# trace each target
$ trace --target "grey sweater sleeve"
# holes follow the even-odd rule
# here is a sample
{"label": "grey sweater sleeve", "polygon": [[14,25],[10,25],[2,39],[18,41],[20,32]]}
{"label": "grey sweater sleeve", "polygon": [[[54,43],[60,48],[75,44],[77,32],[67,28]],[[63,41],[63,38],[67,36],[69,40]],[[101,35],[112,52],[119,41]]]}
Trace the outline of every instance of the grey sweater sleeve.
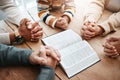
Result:
{"label": "grey sweater sleeve", "polygon": [[40,66],[40,72],[37,78],[37,80],[54,80],[55,74],[55,72],[53,68],[49,66]]}
{"label": "grey sweater sleeve", "polygon": [[[18,65],[16,66],[21,65],[30,65],[29,58],[29,57],[32,52],[33,51],[29,50],[18,48],[12,46],[8,46],[6,45],[0,44],[0,66],[5,66],[14,65],[12,66]],[[38,76],[37,80],[54,80],[55,72],[54,74],[54,69],[52,67],[46,66],[40,66],[40,72]]]}
{"label": "grey sweater sleeve", "polygon": [[18,48],[12,46],[8,46],[6,45],[0,44],[0,66],[16,65],[29,65],[30,64],[29,59],[29,57],[32,52],[33,51],[29,50]]}

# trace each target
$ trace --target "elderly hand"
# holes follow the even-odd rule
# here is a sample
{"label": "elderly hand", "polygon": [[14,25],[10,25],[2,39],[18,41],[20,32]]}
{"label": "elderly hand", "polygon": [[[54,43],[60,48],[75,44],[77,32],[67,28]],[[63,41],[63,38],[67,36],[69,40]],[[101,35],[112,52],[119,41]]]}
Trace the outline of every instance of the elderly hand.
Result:
{"label": "elderly hand", "polygon": [[91,39],[91,38],[103,33],[103,29],[99,26],[96,25],[96,23],[88,21],[89,22],[85,22],[82,27],[81,32],[83,38],[87,40],[90,39]]}
{"label": "elderly hand", "polygon": [[105,51],[107,56],[116,57],[120,54],[120,38],[114,37],[112,37],[108,39],[107,40],[103,46],[104,48],[104,53]]}
{"label": "elderly hand", "polygon": [[57,27],[63,29],[67,29],[68,27],[68,22],[66,18],[64,17],[60,17],[57,21],[55,25]]}
{"label": "elderly hand", "polygon": [[34,64],[47,65],[48,66],[55,67],[58,62],[60,62],[60,55],[58,51],[51,47],[47,46],[41,46],[41,49],[32,53],[30,56],[30,58],[29,58],[31,63]]}
{"label": "elderly hand", "polygon": [[42,36],[43,35],[42,26],[41,28],[37,22],[33,23],[31,23],[31,21],[25,18],[20,22],[20,26],[18,30],[21,36],[22,36],[26,39],[24,40],[31,41],[39,41],[39,40]]}

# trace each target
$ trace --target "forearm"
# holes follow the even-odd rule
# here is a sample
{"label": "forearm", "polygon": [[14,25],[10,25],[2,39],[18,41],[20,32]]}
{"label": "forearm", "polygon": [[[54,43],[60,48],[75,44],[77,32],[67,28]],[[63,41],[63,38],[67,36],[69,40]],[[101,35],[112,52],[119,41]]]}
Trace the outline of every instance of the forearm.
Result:
{"label": "forearm", "polygon": [[55,74],[54,69],[52,67],[46,66],[40,66],[40,74],[38,76],[37,80],[54,80]]}
{"label": "forearm", "polygon": [[21,20],[25,17],[20,11],[18,7],[13,0],[1,0],[0,5],[1,10],[5,12],[4,13],[7,15],[7,19],[6,20],[10,22],[19,26]]}
{"label": "forearm", "polygon": [[20,49],[19,47],[19,49],[12,46],[8,46],[1,44],[0,45],[0,66],[4,66],[13,65],[29,65],[30,64],[29,59],[29,57],[32,52],[31,50]]}
{"label": "forearm", "polygon": [[103,28],[105,32],[102,34],[105,35],[112,31],[117,31],[120,27],[120,19],[119,21],[120,17],[120,12],[116,13],[115,13],[108,18],[109,19],[105,21],[100,24],[99,25]]}
{"label": "forearm", "polygon": [[97,22],[98,22],[98,21],[102,15],[105,5],[105,0],[95,0],[93,1],[89,4],[88,9],[87,7],[83,16],[84,22],[90,21]]}

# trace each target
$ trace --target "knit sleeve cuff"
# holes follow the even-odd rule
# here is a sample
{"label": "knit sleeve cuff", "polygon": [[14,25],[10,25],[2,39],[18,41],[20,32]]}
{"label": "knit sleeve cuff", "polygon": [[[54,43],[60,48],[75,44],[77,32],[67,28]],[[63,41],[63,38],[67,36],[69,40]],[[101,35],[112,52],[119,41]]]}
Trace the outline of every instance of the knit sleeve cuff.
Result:
{"label": "knit sleeve cuff", "polygon": [[110,29],[109,24],[106,24],[106,22],[104,22],[100,24],[97,24],[102,27],[104,29],[104,33],[102,35],[104,36],[108,34],[111,30]]}
{"label": "knit sleeve cuff", "polygon": [[55,28],[55,25],[57,21],[57,17],[56,19],[55,17],[51,15],[49,16],[48,16],[44,22],[49,26],[52,26],[50,27]]}
{"label": "knit sleeve cuff", "polygon": [[61,16],[68,16],[70,21],[69,22],[71,21],[74,15],[71,11],[65,11],[63,15]]}

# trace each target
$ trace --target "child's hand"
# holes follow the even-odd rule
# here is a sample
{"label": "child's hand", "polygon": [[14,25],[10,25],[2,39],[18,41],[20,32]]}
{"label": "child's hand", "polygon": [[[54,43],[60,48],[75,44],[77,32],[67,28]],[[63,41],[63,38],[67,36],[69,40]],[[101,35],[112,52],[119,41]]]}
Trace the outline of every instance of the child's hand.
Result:
{"label": "child's hand", "polygon": [[63,29],[67,29],[68,25],[68,20],[67,22],[66,18],[62,17],[60,17],[57,21],[55,25],[57,27]]}
{"label": "child's hand", "polygon": [[36,41],[34,42],[39,41],[39,39],[41,39],[43,35],[43,32],[42,27],[37,23],[39,22],[36,22],[32,23],[29,19],[25,18],[22,20],[21,20],[19,29],[18,30],[18,31],[21,36],[25,38],[25,40],[30,41]]}

